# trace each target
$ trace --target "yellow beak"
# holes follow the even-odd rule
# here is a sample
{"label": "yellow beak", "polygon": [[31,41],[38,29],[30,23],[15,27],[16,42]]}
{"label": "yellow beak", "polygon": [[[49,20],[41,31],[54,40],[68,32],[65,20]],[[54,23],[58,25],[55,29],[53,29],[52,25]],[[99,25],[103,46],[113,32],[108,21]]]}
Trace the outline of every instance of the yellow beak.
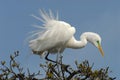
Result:
{"label": "yellow beak", "polygon": [[102,56],[104,56],[104,53],[101,45],[99,44],[98,43],[98,48]]}

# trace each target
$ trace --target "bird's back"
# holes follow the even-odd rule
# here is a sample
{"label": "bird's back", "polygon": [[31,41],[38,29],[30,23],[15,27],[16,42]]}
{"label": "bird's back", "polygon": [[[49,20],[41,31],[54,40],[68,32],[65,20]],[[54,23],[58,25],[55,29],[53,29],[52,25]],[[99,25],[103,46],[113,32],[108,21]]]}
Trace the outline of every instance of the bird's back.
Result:
{"label": "bird's back", "polygon": [[66,47],[65,45],[69,39],[71,39],[73,35],[75,32],[75,28],[70,25],[67,23],[66,22],[57,20],[49,15],[45,13],[45,16],[42,12],[42,18],[45,20],[43,26],[44,26],[46,30],[40,35],[38,34],[36,38],[32,40],[28,41],[30,42],[30,45],[29,45],[31,49],[32,49],[35,54],[39,54],[40,55],[45,51],[47,51],[51,53],[55,53],[59,52],[61,53],[64,49]]}

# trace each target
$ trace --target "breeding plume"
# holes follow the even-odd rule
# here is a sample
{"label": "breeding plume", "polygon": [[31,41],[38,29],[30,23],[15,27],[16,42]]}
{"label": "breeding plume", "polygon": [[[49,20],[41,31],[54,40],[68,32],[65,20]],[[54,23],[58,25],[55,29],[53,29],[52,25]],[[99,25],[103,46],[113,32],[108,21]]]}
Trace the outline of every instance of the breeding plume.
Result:
{"label": "breeding plume", "polygon": [[[47,13],[44,11],[40,11],[41,17],[41,18],[38,17],[33,15],[33,17],[34,17],[39,20],[43,22],[43,25],[41,26],[36,26],[40,29],[38,31],[34,31],[36,32],[31,36],[34,37],[29,42],[29,47],[33,50],[31,51],[35,54],[41,55],[45,53],[45,52],[52,53],[62,53],[66,47],[67,48],[78,49],[85,47],[87,43],[88,42],[92,43],[95,47],[97,47],[102,55],[103,57],[104,55],[104,53],[101,46],[101,38],[97,33],[91,32],[85,32],[81,34],[80,39],[79,41],[76,40],[74,36],[75,32],[76,32],[75,28],[68,23],[63,21],[61,21],[58,19],[58,15],[57,13],[56,18],[50,10],[49,13]],[[43,31],[40,30],[43,29]]]}

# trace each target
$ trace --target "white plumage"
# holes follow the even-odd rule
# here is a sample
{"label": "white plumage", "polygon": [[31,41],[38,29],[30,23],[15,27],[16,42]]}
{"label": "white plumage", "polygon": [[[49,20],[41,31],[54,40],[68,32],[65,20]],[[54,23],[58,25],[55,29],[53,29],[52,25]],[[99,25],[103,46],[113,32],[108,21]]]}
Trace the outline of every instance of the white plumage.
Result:
{"label": "white plumage", "polygon": [[32,35],[35,35],[32,37],[36,36],[36,38],[29,41],[29,45],[32,50],[34,54],[42,55],[45,51],[48,51],[50,53],[59,53],[57,52],[61,53],[63,52],[65,48],[73,48],[75,49],[84,47],[87,43],[88,40],[90,42],[99,49],[102,55],[104,55],[102,48],[100,45],[101,43],[101,39],[99,35],[95,33],[91,32],[86,32],[82,34],[80,38],[81,40],[82,41],[77,41],[74,37],[74,35],[76,31],[74,27],[73,27],[69,24],[63,21],[59,21],[58,19],[58,15],[55,17],[50,10],[48,15],[45,11],[41,11],[40,10],[42,19],[35,16],[33,16],[37,19],[41,20],[44,24],[41,26],[46,30],[43,32],[38,31]]}

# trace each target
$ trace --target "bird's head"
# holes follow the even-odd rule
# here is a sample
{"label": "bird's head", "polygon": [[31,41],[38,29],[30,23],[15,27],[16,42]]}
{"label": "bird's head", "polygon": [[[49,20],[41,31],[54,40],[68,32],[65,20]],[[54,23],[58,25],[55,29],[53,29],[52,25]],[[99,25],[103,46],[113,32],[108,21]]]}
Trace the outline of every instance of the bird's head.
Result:
{"label": "bird's head", "polygon": [[102,56],[104,56],[104,54],[101,44],[101,38],[97,33],[89,32],[84,33],[86,34],[86,36],[87,40],[91,43],[96,47],[98,48]]}

